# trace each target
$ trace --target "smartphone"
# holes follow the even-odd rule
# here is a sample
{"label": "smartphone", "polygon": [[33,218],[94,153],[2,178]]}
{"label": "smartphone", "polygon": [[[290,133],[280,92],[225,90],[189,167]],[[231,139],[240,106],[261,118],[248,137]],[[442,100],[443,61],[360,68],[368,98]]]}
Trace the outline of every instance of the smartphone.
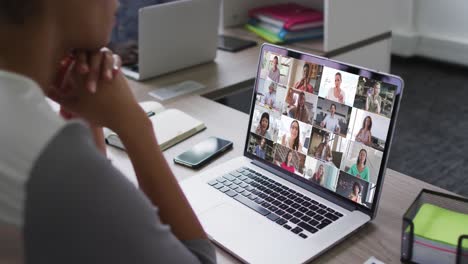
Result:
{"label": "smartphone", "polygon": [[254,41],[246,40],[234,37],[233,37],[222,35],[218,36],[218,49],[224,50],[226,51],[235,52],[251,47],[255,46],[258,44]]}
{"label": "smartphone", "polygon": [[192,147],[191,149],[179,155],[174,158],[174,162],[191,168],[199,168],[206,164],[215,157],[232,148],[233,144],[231,141],[215,137],[210,137]]}

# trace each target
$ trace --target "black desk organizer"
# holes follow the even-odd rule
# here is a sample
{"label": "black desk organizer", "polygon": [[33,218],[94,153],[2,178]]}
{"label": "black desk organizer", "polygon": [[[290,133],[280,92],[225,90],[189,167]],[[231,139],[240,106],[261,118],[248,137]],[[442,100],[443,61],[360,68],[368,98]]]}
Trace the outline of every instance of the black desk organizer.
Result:
{"label": "black desk organizer", "polygon": [[[413,255],[414,239],[414,227],[413,220],[422,205],[427,203],[435,205],[443,208],[461,213],[468,214],[468,199],[460,197],[423,189],[407,211],[403,217],[401,251],[401,261],[404,263],[419,264],[423,264],[425,263],[415,262],[415,256]],[[451,264],[468,264],[468,240],[468,234],[460,234],[456,254],[450,253],[453,254],[453,261],[447,262]],[[409,229],[409,233],[404,231]],[[465,249],[461,248],[464,244]]]}

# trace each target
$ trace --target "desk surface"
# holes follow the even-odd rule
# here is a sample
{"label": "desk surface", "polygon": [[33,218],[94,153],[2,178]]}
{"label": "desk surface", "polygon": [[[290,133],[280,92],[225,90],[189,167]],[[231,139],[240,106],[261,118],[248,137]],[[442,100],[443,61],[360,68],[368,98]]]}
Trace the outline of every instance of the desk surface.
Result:
{"label": "desk surface", "polygon": [[[388,169],[386,176],[378,214],[375,220],[341,243],[316,259],[316,263],[363,263],[371,256],[375,256],[386,263],[400,263],[400,233],[403,214],[410,205],[422,188],[444,191],[439,188]],[[197,96],[189,96],[166,105],[167,108],[177,108],[184,111],[205,122],[207,126],[206,130],[165,151],[164,154],[178,180],[182,180],[193,176],[198,172],[172,163],[172,158],[205,138],[213,135],[222,137],[234,141],[234,149],[211,163],[208,167],[214,166],[235,157],[242,155],[248,121],[248,115],[205,98]],[[129,161],[125,153],[113,148],[109,148],[109,153],[116,166],[133,179],[134,174]],[[218,262],[223,263],[237,263],[240,262],[224,251],[218,248]]]}

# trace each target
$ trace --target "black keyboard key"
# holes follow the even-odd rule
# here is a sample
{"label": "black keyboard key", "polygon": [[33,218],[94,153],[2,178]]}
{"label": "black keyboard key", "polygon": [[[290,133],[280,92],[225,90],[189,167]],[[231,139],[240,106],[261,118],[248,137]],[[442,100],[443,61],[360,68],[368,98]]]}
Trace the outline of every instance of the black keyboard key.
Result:
{"label": "black keyboard key", "polygon": [[308,236],[303,233],[300,233],[299,235],[301,238],[306,239]]}
{"label": "black keyboard key", "polygon": [[284,201],[285,204],[290,205],[294,203],[292,200],[288,199]]}
{"label": "black keyboard key", "polygon": [[281,205],[281,202],[277,200],[273,200],[275,201],[272,201],[272,205],[273,203],[276,207],[277,206]]}
{"label": "black keyboard key", "polygon": [[270,197],[266,197],[265,200],[269,202],[271,202],[275,200],[274,198]]}
{"label": "black keyboard key", "polygon": [[292,227],[286,224],[284,225],[283,226],[283,227],[289,230],[291,230]]}
{"label": "black keyboard key", "polygon": [[300,220],[298,218],[294,217],[291,219],[290,220],[291,222],[295,224],[297,224]]}
{"label": "black keyboard key", "polygon": [[304,214],[298,211],[293,214],[294,216],[299,218],[303,216],[304,216]]}
{"label": "black keyboard key", "polygon": [[224,193],[229,191],[232,190],[228,187],[224,186],[220,189],[219,190]]}
{"label": "black keyboard key", "polygon": [[269,207],[267,208],[271,211],[275,211],[279,209],[275,206],[273,205],[272,205]]}
{"label": "black keyboard key", "polygon": [[326,217],[332,220],[333,221],[339,220],[338,219],[338,217],[331,213],[328,213],[324,215]]}
{"label": "black keyboard key", "polygon": [[270,189],[266,189],[263,191],[267,194],[271,194],[273,191]]}
{"label": "black keyboard key", "polygon": [[329,225],[327,224],[321,223],[315,227],[318,229],[322,229],[326,227],[327,226]]}
{"label": "black keyboard key", "polygon": [[323,220],[325,218],[322,216],[317,214],[317,216],[316,214],[313,218],[319,221]]}
{"label": "black keyboard key", "polygon": [[280,218],[277,220],[276,219],[276,223],[280,225],[283,225],[287,223],[288,221],[284,219]]}
{"label": "black keyboard key", "polygon": [[336,211],[332,210],[334,209],[328,208],[326,210],[331,213],[334,213]]}
{"label": "black keyboard key", "polygon": [[254,200],[257,204],[261,204],[264,203],[264,200],[258,197]]}
{"label": "black keyboard key", "polygon": [[278,187],[274,188],[274,191],[278,193],[280,193],[283,189],[281,187],[277,186]]}
{"label": "black keyboard key", "polygon": [[309,212],[309,209],[305,207],[300,207],[298,210],[301,212],[306,213],[308,210]]}
{"label": "black keyboard key", "polygon": [[312,205],[310,202],[306,201],[305,201],[301,204],[305,207],[308,207]]}
{"label": "black keyboard key", "polygon": [[257,188],[262,191],[266,190],[267,189],[263,186],[258,186]]}
{"label": "black keyboard key", "polygon": [[285,204],[280,204],[279,207],[280,208],[284,210],[288,209],[289,207]]}
{"label": "black keyboard key", "polygon": [[288,191],[284,190],[279,193],[284,196],[288,196],[290,193]]}
{"label": "black keyboard key", "polygon": [[287,196],[289,199],[293,200],[297,198],[298,197],[294,194],[291,194]]}
{"label": "black keyboard key", "polygon": [[223,184],[218,182],[217,184],[213,185],[214,188],[219,189],[225,186]]}
{"label": "black keyboard key", "polygon": [[304,222],[301,222],[297,225],[300,227],[306,230],[311,233],[315,233],[319,230],[315,228],[308,224]]}
{"label": "black keyboard key", "polygon": [[225,194],[231,197],[233,197],[237,195],[237,193],[235,191],[231,190],[230,190],[225,193]]}
{"label": "black keyboard key", "polygon": [[255,189],[254,189],[250,191],[256,195],[257,195],[261,192],[259,190]]}
{"label": "black keyboard key", "polygon": [[296,210],[292,208],[288,208],[286,211],[291,214],[295,213],[296,211]]}
{"label": "black keyboard key", "polygon": [[306,196],[304,196],[303,199],[307,201],[311,201],[312,199]]}
{"label": "black keyboard key", "polygon": [[301,203],[305,201],[303,199],[298,197],[299,198],[297,198],[294,200],[295,202],[300,204]]}
{"label": "black keyboard key", "polygon": [[296,194],[297,192],[291,189],[289,189],[289,192],[292,194]]}
{"label": "black keyboard key", "polygon": [[339,217],[342,217],[344,215],[338,212],[335,212],[335,215]]}
{"label": "black keyboard key", "polygon": [[270,207],[271,205],[271,204],[265,201],[265,202],[262,203],[262,206],[266,208]]}
{"label": "black keyboard key", "polygon": [[304,198],[304,195],[300,193],[297,192],[296,194],[297,196],[302,198],[303,196]]}
{"label": "black keyboard key", "polygon": [[272,197],[276,198],[280,195],[279,194],[274,192],[270,194]]}
{"label": "black keyboard key", "polygon": [[240,202],[250,208],[254,210],[264,216],[270,214],[270,211],[262,207],[256,203],[245,197],[241,195],[237,195],[233,198],[236,200]]}
{"label": "black keyboard key", "polygon": [[314,211],[318,210],[320,208],[315,205],[312,205],[308,208]]}
{"label": "black keyboard key", "polygon": [[330,220],[325,218],[325,219],[322,220],[322,223],[324,223],[328,225],[329,224],[333,222],[331,221]]}
{"label": "black keyboard key", "polygon": [[282,217],[288,220],[292,218],[293,216],[288,213],[285,213]]}
{"label": "black keyboard key", "polygon": [[277,200],[281,201],[285,201],[287,198],[283,196],[280,196],[276,198]]}
{"label": "black keyboard key", "polygon": [[317,201],[313,200],[309,201],[313,204],[317,205],[319,203]]}
{"label": "black keyboard key", "polygon": [[316,211],[318,214],[323,215],[326,213],[327,213],[327,211],[323,209],[320,209]]}
{"label": "black keyboard key", "polygon": [[319,222],[313,219],[309,221],[308,220],[308,224],[312,226],[316,226],[320,223]]}
{"label": "black keyboard key", "polygon": [[305,215],[299,219],[303,220],[301,221],[307,222],[311,220],[311,218],[309,216]]}
{"label": "black keyboard key", "polygon": [[317,205],[321,208],[325,209],[328,208],[324,205],[322,204]]}
{"label": "black keyboard key", "polygon": [[271,213],[267,215],[267,218],[273,221],[277,221],[280,217],[277,215],[273,213]]}
{"label": "black keyboard key", "polygon": [[294,232],[292,233],[298,234],[303,231],[303,229],[299,227],[296,227],[290,231]]}
{"label": "black keyboard key", "polygon": [[292,207],[296,209],[297,209],[301,207],[300,204],[296,203],[294,203],[290,206]]}
{"label": "black keyboard key", "polygon": [[315,216],[316,214],[316,213],[312,211],[308,211],[307,213],[306,211],[306,215],[307,215],[311,217]]}
{"label": "black keyboard key", "polygon": [[213,180],[207,183],[211,186],[216,185],[218,182],[216,179],[214,180]]}
{"label": "black keyboard key", "polygon": [[280,216],[283,216],[285,213],[286,212],[280,209],[279,209],[275,211],[276,214]]}

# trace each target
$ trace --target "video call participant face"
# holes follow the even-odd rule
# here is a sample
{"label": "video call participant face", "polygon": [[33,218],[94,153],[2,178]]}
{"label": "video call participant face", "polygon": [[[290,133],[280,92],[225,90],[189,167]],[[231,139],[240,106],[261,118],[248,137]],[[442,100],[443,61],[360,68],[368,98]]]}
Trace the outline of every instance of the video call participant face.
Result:
{"label": "video call participant face", "polygon": [[284,162],[289,166],[291,166],[293,157],[293,154],[291,150],[289,150],[287,156],[286,155],[286,160]]}
{"label": "video call participant face", "polygon": [[361,149],[358,156],[357,163],[359,165],[365,166],[367,161],[367,151],[365,149]]}
{"label": "video call participant face", "polygon": [[298,105],[296,105],[300,108],[304,107],[305,103],[305,96],[304,92],[301,92],[299,95],[298,101]]}
{"label": "video call participant face", "polygon": [[331,104],[329,111],[332,117],[333,115],[334,117],[334,115],[336,112],[336,105],[335,104]]}
{"label": "video call participant face", "polygon": [[273,69],[275,69],[276,71],[278,63],[278,58],[276,55],[273,60]]}
{"label": "video call participant face", "polygon": [[304,64],[303,69],[303,78],[301,78],[305,80],[309,79],[310,66],[308,64]]}
{"label": "video call participant face", "polygon": [[298,121],[294,120],[295,121],[292,121],[290,128],[291,140],[294,140],[293,150],[297,150],[299,146],[299,139],[300,127]]}
{"label": "video call participant face", "polygon": [[372,127],[372,120],[370,116],[368,116],[364,119],[363,123],[363,127],[361,128],[363,128],[370,131]]}
{"label": "video call participant face", "polygon": [[353,194],[356,196],[360,194],[361,192],[361,185],[359,183],[355,182],[353,185]]}
{"label": "video call participant face", "polygon": [[266,143],[266,142],[265,138],[262,138],[260,143],[260,147],[263,149]]}
{"label": "video call participant face", "polygon": [[262,133],[266,132],[269,128],[269,114],[265,112],[265,113],[262,114],[260,122],[260,129]]}
{"label": "video call participant face", "polygon": [[374,83],[373,92],[374,96],[377,95],[381,94],[380,93],[381,84],[380,83],[376,83],[375,85]]}
{"label": "video call participant face", "polygon": [[274,93],[275,88],[273,83],[272,82],[269,86],[269,93],[272,94]]}
{"label": "video call participant face", "polygon": [[335,74],[335,86],[336,88],[340,88],[342,81],[342,77],[340,73],[339,72]]}

